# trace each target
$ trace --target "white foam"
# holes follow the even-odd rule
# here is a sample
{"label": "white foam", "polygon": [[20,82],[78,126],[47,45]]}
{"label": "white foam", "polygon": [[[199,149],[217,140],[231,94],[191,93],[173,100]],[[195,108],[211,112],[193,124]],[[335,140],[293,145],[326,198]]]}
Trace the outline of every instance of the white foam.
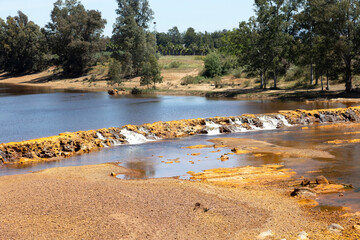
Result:
{"label": "white foam", "polygon": [[124,128],[125,129],[122,129],[120,133],[125,137],[126,141],[130,144],[139,144],[144,143],[150,141],[150,140],[146,138],[146,137],[141,134],[134,132]]}
{"label": "white foam", "polygon": [[206,120],[205,122],[206,124],[205,130],[206,130],[208,135],[219,135],[220,133],[220,128],[222,125],[214,123],[214,122]]}
{"label": "white foam", "polygon": [[278,115],[277,117],[282,121],[285,126],[291,126],[291,125],[286,118],[282,115]]}
{"label": "white foam", "polygon": [[264,115],[266,116],[263,116],[257,118],[262,122],[263,126],[263,129],[267,130],[271,130],[276,129],[280,121],[280,120],[277,119],[269,116]]}
{"label": "white foam", "polygon": [[101,133],[97,132],[96,133],[97,137],[101,140],[107,140],[105,138]]}

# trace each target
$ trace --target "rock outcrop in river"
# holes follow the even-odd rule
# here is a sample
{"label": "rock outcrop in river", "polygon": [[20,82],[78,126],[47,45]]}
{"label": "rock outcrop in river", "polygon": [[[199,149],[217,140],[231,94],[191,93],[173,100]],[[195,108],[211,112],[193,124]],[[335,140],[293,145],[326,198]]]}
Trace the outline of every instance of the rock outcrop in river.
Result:
{"label": "rock outcrop in river", "polygon": [[350,122],[355,122],[360,120],[360,107],[353,107],[341,109],[303,110],[286,111],[270,114],[246,114],[235,117],[217,117],[205,119],[201,118],[195,119],[182,120],[139,125],[127,125],[122,127],[65,133],[50,137],[20,142],[15,142],[0,144],[0,161],[5,164],[14,163],[23,163],[35,161],[46,161],[69,157],[75,154],[87,153],[91,151],[95,151],[99,149],[124,144],[133,144],[142,143],[159,139],[176,138],[199,134],[205,134],[214,135],[222,133],[241,132],[254,130],[273,129],[297,125],[305,125],[317,123]]}

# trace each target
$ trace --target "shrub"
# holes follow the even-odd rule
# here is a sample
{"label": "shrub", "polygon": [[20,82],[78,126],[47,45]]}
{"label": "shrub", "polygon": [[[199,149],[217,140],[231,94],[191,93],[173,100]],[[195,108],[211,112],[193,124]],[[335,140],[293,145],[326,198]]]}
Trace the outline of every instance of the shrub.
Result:
{"label": "shrub", "polygon": [[169,65],[161,66],[165,69],[173,69],[178,68],[182,65],[184,64],[178,61],[174,61],[168,64]]}
{"label": "shrub", "polygon": [[223,71],[222,63],[221,60],[221,56],[217,52],[213,52],[206,56],[204,60],[204,76],[212,78],[216,76],[221,76]]}
{"label": "shrub", "polygon": [[109,68],[109,80],[108,84],[112,85],[116,84],[121,85],[121,84],[124,80],[124,76],[123,76],[121,68],[121,64],[118,60],[114,59],[110,59]]}
{"label": "shrub", "polygon": [[142,94],[142,90],[137,88],[138,87],[134,87],[131,91],[131,94],[135,95],[138,94]]}
{"label": "shrub", "polygon": [[182,78],[182,80],[180,84],[182,85],[195,84],[199,84],[203,83],[207,81],[207,79],[201,76],[191,76],[189,75]]}

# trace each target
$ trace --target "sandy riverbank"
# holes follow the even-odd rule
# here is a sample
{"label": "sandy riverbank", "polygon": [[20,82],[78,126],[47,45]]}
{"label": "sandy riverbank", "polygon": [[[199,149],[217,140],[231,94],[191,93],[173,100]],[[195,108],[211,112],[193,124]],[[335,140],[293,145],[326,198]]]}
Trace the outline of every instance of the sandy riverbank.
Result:
{"label": "sandy riverbank", "polygon": [[273,239],[296,239],[299,232],[306,231],[312,239],[352,239],[350,233],[346,232],[341,236],[329,232],[326,227],[333,222],[344,224],[345,231],[351,231],[350,223],[338,217],[339,213],[323,213],[316,211],[305,210],[298,205],[295,200],[289,197],[283,182],[268,185],[263,183],[244,187],[225,187],[203,182],[193,182],[175,179],[131,180],[121,180],[110,176],[110,172],[125,173],[131,171],[113,164],[105,164],[93,166],[50,169],[39,172],[23,175],[0,177],[0,233],[1,239],[255,239],[260,233],[270,230],[274,233]]}

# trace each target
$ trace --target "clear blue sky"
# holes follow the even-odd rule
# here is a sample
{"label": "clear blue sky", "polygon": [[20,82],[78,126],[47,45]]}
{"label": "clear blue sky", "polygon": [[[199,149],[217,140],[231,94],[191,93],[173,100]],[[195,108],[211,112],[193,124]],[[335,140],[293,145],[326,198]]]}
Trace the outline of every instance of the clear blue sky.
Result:
{"label": "clear blue sky", "polygon": [[[149,0],[151,7],[155,11],[156,30],[160,32],[164,32],[176,25],[181,32],[185,31],[188,27],[192,27],[201,32],[207,31],[212,32],[216,30],[229,29],[237,27],[240,21],[247,20],[254,15],[253,8],[253,0],[163,0]],[[23,12],[33,21],[41,27],[44,27],[46,23],[50,21],[50,13],[56,0],[0,0],[0,18],[5,20],[7,16],[16,16],[18,9]],[[95,9],[101,11],[103,18],[107,19],[107,23],[104,34],[110,36],[112,31],[112,26],[116,18],[115,10],[117,6],[116,0],[81,0],[82,4],[88,9]]]}

